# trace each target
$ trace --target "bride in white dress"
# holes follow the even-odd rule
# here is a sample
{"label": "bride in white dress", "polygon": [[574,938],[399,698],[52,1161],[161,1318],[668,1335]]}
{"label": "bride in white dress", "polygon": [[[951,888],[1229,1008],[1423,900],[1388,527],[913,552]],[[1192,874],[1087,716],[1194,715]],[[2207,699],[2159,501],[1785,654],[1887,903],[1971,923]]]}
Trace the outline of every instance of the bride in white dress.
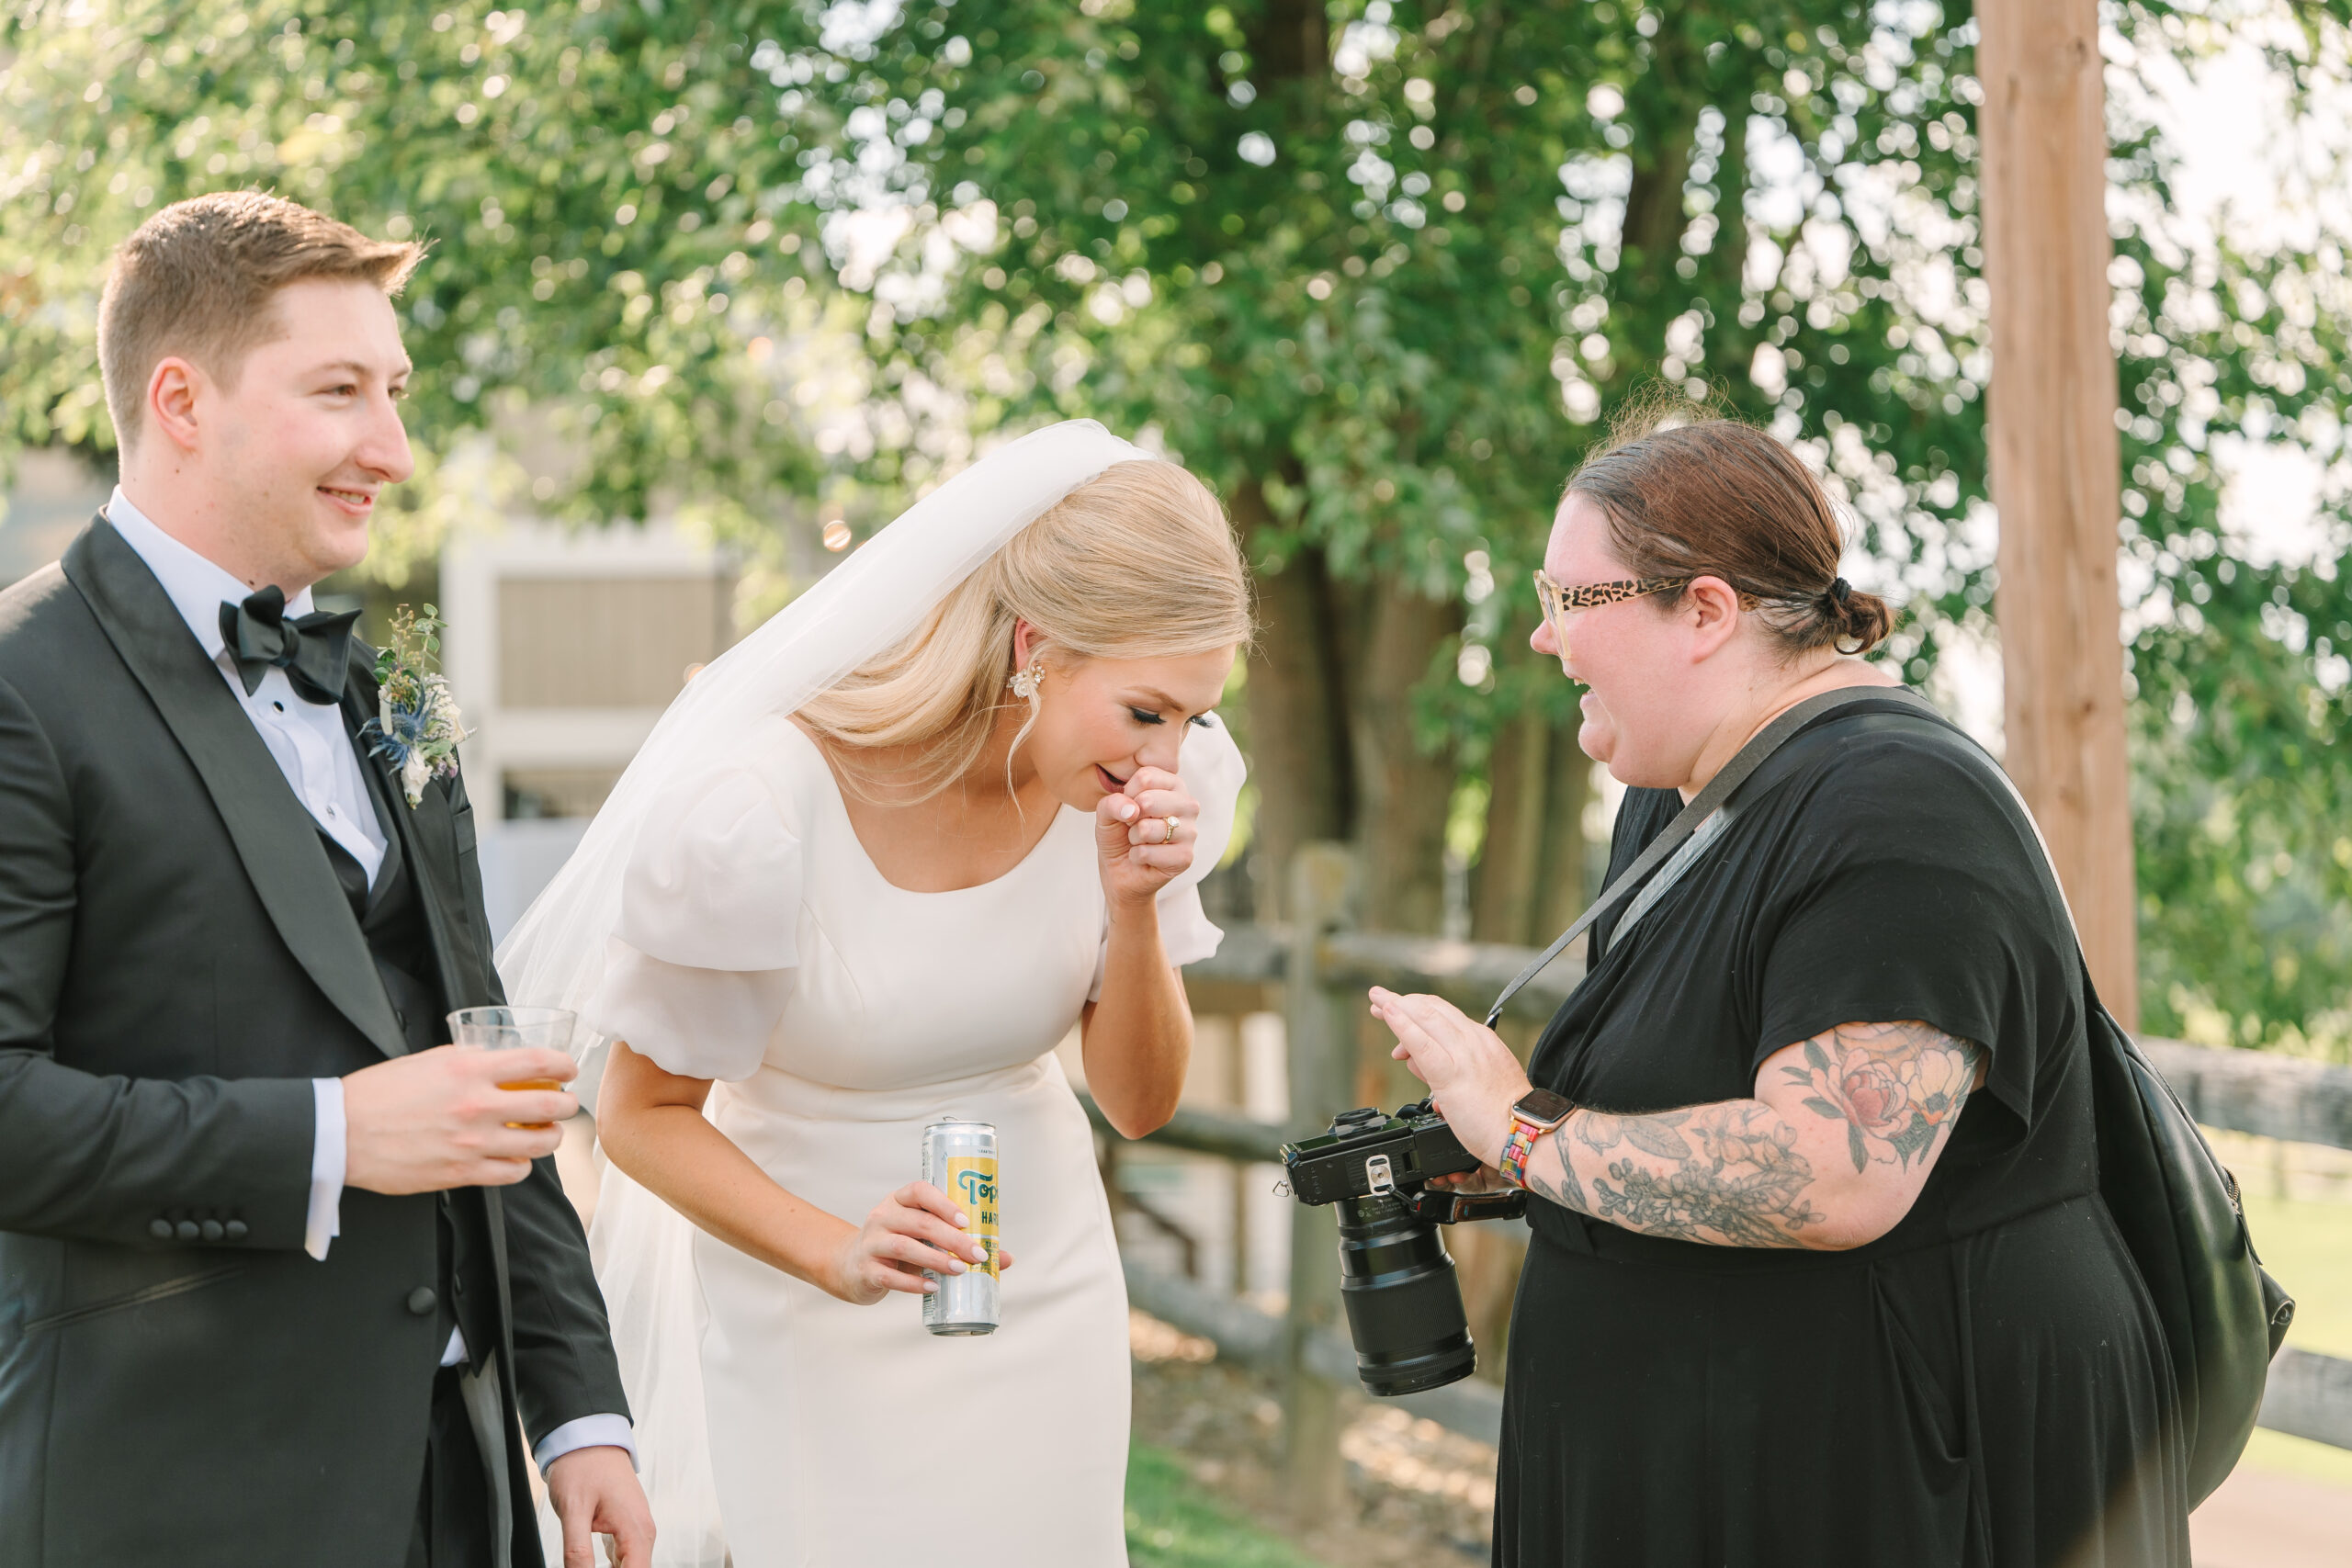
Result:
{"label": "bride in white dress", "polygon": [[[832,1567],[911,1552],[969,1568],[1121,1565],[1129,1382],[1124,1285],[1090,1130],[1052,1049],[1077,1024],[1091,1092],[1131,1137],[1164,1122],[1182,1083],[1192,1028],[1176,967],[1216,948],[1195,886],[1227,842],[1243,764],[1213,710],[1250,624],[1247,583],[1227,520],[1193,477],[1081,422],[1025,437],[941,487],[696,681],[665,718],[573,859],[500,954],[515,1000],[576,1005],[592,1044],[609,1053],[594,1108],[609,1166],[591,1241],[615,1322],[663,1564]],[[933,1337],[919,1321],[923,1269],[962,1270],[982,1256],[948,1198],[916,1181],[922,1127],[945,1114],[995,1122],[1001,1141],[1002,1326],[989,1337]]]}

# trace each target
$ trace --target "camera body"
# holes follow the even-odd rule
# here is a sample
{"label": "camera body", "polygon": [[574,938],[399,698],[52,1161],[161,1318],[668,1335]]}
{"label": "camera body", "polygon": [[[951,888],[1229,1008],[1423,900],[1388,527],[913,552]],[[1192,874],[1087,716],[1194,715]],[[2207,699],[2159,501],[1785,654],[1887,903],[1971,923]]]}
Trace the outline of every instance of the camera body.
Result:
{"label": "camera body", "polygon": [[1342,1298],[1363,1384],[1374,1395],[1392,1396],[1438,1387],[1468,1375],[1476,1365],[1457,1277],[1434,1226],[1478,1218],[1516,1218],[1525,1211],[1523,1193],[1461,1194],[1428,1190],[1430,1179],[1476,1170],[1479,1165],[1426,1099],[1387,1115],[1369,1107],[1341,1112],[1326,1134],[1283,1145],[1280,1152],[1292,1194],[1309,1206],[1338,1205]]}

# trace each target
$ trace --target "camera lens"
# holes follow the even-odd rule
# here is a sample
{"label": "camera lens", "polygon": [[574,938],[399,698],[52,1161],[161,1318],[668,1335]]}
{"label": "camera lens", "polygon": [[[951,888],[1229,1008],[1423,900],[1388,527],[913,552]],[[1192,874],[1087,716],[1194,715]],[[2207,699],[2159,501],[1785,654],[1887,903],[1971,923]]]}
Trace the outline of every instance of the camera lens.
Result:
{"label": "camera lens", "polygon": [[1419,1219],[1392,1196],[1343,1200],[1338,1206],[1342,1299],[1363,1385],[1374,1395],[1392,1396],[1441,1386],[1465,1377],[1476,1368],[1476,1358],[1454,1267],[1433,1225]]}

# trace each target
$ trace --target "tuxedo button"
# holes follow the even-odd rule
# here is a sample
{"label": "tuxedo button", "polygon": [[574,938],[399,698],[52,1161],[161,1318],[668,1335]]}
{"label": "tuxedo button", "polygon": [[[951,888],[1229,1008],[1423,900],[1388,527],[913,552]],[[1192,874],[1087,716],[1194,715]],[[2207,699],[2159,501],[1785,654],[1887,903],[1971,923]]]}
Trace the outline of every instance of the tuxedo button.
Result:
{"label": "tuxedo button", "polygon": [[167,1219],[158,1217],[152,1221],[148,1228],[151,1236],[160,1241],[167,1241],[173,1238],[175,1232],[173,1223]]}
{"label": "tuxedo button", "polygon": [[198,1239],[201,1234],[200,1226],[193,1220],[182,1220],[175,1227],[177,1239],[185,1243],[193,1242]]}
{"label": "tuxedo button", "polygon": [[218,1242],[224,1238],[225,1228],[221,1223],[216,1220],[208,1219],[200,1223],[200,1229],[203,1239],[208,1242]]}
{"label": "tuxedo button", "polygon": [[434,1314],[438,1303],[437,1295],[432,1288],[420,1286],[412,1292],[406,1299],[405,1304],[408,1312],[413,1315],[423,1317]]}
{"label": "tuxedo button", "polygon": [[249,1234],[249,1227],[245,1222],[232,1219],[227,1222],[223,1227],[226,1238],[233,1242],[244,1240]]}

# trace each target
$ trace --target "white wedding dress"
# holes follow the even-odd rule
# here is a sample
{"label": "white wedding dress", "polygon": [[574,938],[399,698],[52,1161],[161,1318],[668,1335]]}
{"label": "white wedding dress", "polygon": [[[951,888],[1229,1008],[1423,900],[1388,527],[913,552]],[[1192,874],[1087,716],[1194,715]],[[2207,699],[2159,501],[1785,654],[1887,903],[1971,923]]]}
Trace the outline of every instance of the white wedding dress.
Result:
{"label": "white wedding dress", "polygon": [[[582,1021],[676,1073],[721,1080],[708,1115],[782,1187],[852,1223],[918,1172],[922,1126],[947,1114],[995,1122],[1001,1142],[1003,1240],[1016,1258],[1002,1279],[1002,1326],[989,1337],[933,1337],[913,1294],[852,1307],[696,1231],[691,1241],[709,1472],[733,1568],[841,1568],[892,1559],[979,1568],[1091,1568],[1125,1562],[1122,1506],[1130,1405],[1125,1292],[1088,1123],[1053,1053],[1098,985],[1107,924],[1090,816],[1066,807],[1026,859],[994,882],[947,893],[908,892],[886,881],[860,845],[825,759],[799,728],[777,715],[741,733],[732,764],[668,791],[635,845],[599,987]],[[1229,735],[1214,719],[1187,734],[1179,772],[1203,806],[1195,864],[1159,898],[1167,955],[1179,964],[1208,956],[1221,934],[1203,915],[1196,886],[1228,841],[1243,765]]]}

